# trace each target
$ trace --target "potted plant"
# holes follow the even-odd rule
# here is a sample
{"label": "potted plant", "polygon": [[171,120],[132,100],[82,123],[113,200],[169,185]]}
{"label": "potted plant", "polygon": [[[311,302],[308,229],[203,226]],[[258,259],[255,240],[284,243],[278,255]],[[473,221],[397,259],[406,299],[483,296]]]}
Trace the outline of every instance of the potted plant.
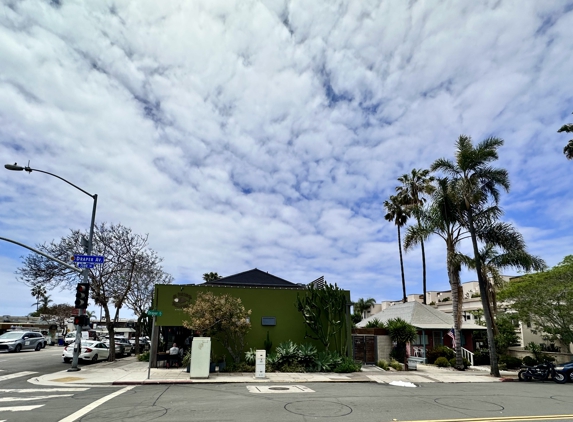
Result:
{"label": "potted plant", "polygon": [[184,355],[182,361],[182,366],[186,367],[186,372],[190,372],[191,353],[191,349],[189,349]]}

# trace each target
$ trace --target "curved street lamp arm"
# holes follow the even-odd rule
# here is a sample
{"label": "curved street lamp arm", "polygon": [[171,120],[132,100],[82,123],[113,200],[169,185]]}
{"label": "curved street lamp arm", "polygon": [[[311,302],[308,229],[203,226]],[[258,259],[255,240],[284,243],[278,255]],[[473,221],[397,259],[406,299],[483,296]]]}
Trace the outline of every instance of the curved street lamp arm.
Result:
{"label": "curved street lamp arm", "polygon": [[63,178],[55,174],[45,171],[37,169],[30,168],[29,166],[22,168],[29,173],[33,171],[39,172],[50,175],[59,179],[65,182],[79,190],[89,196],[93,198],[97,196],[98,195],[93,195],[89,193],[83,189]]}

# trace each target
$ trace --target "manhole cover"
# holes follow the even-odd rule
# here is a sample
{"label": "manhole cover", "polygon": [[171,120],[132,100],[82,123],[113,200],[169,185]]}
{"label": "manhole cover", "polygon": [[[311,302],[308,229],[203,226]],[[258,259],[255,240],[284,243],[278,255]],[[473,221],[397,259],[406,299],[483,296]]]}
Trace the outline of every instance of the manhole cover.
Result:
{"label": "manhole cover", "polygon": [[290,390],[290,388],[288,387],[269,387],[269,390]]}
{"label": "manhole cover", "polygon": [[298,415],[313,417],[336,417],[345,416],[353,412],[351,407],[337,402],[317,401],[311,400],[313,401],[301,401],[288,403],[284,406],[285,410]]}
{"label": "manhole cover", "polygon": [[297,393],[314,393],[314,390],[304,386],[300,385],[273,386],[258,385],[256,386],[247,386],[248,391],[252,393],[282,394]]}

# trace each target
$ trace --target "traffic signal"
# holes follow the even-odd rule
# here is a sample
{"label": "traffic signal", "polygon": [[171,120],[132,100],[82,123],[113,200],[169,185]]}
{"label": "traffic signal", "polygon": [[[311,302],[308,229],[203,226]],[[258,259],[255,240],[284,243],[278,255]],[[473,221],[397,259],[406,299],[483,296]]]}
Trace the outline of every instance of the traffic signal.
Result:
{"label": "traffic signal", "polygon": [[82,327],[87,326],[89,323],[89,319],[87,315],[80,315],[78,316],[74,316],[74,325],[78,325]]}
{"label": "traffic signal", "polygon": [[78,283],[76,290],[76,294],[75,307],[77,309],[87,309],[88,304],[89,292],[89,283]]}

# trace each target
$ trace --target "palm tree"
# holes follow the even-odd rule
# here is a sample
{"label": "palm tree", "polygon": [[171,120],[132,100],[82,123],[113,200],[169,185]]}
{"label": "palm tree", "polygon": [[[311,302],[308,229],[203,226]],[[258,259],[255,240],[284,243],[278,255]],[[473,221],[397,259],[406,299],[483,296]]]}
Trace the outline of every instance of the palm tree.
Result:
{"label": "palm tree", "polygon": [[362,299],[364,298],[359,298],[354,304],[354,309],[360,313],[363,319],[366,318],[365,314],[367,310],[369,310],[376,302],[374,298]]}
{"label": "palm tree", "polygon": [[[497,335],[497,328],[495,318],[497,311],[497,291],[503,287],[504,281],[499,271],[506,268],[512,268],[526,272],[535,271],[541,271],[547,268],[544,260],[527,252],[525,242],[522,235],[516,231],[514,227],[506,223],[498,223],[486,228],[490,231],[497,237],[497,245],[490,242],[486,243],[479,251],[479,259],[482,265],[482,277],[487,281],[488,287],[487,291],[493,325],[494,335]],[[462,255],[462,262],[469,268],[475,270],[475,262],[472,258]],[[495,246],[502,246],[502,251],[498,250]]]}
{"label": "palm tree", "polygon": [[[434,177],[429,175],[429,170],[425,169],[412,169],[410,174],[405,174],[397,179],[403,184],[397,187],[396,191],[402,202],[405,206],[411,208],[413,213],[416,218],[418,226],[420,224],[420,217],[421,209],[426,201],[425,195],[429,195],[433,192],[434,188],[432,184]],[[426,278],[426,264],[424,242],[421,238],[420,243],[422,255],[423,277],[423,303],[426,304],[427,283]]]}
{"label": "palm tree", "polygon": [[51,300],[49,295],[45,295],[41,297],[41,306],[39,310],[40,311],[43,313],[46,313],[51,302],[52,304],[53,302],[52,298]]}
{"label": "palm tree", "polygon": [[40,285],[36,285],[32,287],[31,291],[31,295],[36,298],[36,302],[35,304],[37,307],[37,312],[39,311],[40,301],[41,298],[45,296],[47,292],[45,288],[46,287],[44,287]]}
{"label": "palm tree", "polygon": [[486,324],[489,347],[491,368],[491,375],[500,377],[497,356],[495,349],[492,315],[489,305],[487,290],[487,282],[483,277],[481,261],[479,257],[478,241],[476,230],[476,219],[480,219],[487,210],[491,209],[490,202],[497,206],[499,199],[499,187],[503,188],[507,192],[510,186],[508,172],[504,169],[490,167],[490,163],[498,158],[497,149],[503,145],[503,140],[498,138],[490,137],[479,143],[474,147],[470,137],[461,134],[456,143],[455,162],[442,158],[435,161],[431,167],[432,171],[442,171],[451,177],[463,202],[462,216],[464,224],[470,232],[472,242],[474,259]]}
{"label": "palm tree", "polygon": [[[566,158],[570,160],[573,159],[573,139],[568,142],[568,144],[564,147],[563,151],[566,157]],[[561,127],[558,131],[558,133],[563,132],[569,133],[573,133],[573,124],[566,124]]]}
{"label": "palm tree", "polygon": [[446,244],[446,265],[452,296],[452,307],[454,319],[456,362],[456,368],[463,368],[461,345],[462,305],[460,305],[462,297],[462,289],[460,277],[461,263],[459,256],[458,247],[462,240],[469,238],[469,233],[460,222],[460,199],[453,190],[454,186],[453,182],[447,178],[437,178],[431,204],[419,214],[420,220],[418,225],[409,227],[404,242],[404,246],[407,251],[429,237],[430,235],[435,234],[444,240]]}
{"label": "palm tree", "polygon": [[386,208],[387,212],[384,218],[388,221],[394,222],[397,228],[401,271],[403,295],[403,303],[407,302],[404,271],[400,228],[405,225],[410,215],[410,211],[403,207],[398,196],[392,195],[388,200],[384,201],[384,207]]}

